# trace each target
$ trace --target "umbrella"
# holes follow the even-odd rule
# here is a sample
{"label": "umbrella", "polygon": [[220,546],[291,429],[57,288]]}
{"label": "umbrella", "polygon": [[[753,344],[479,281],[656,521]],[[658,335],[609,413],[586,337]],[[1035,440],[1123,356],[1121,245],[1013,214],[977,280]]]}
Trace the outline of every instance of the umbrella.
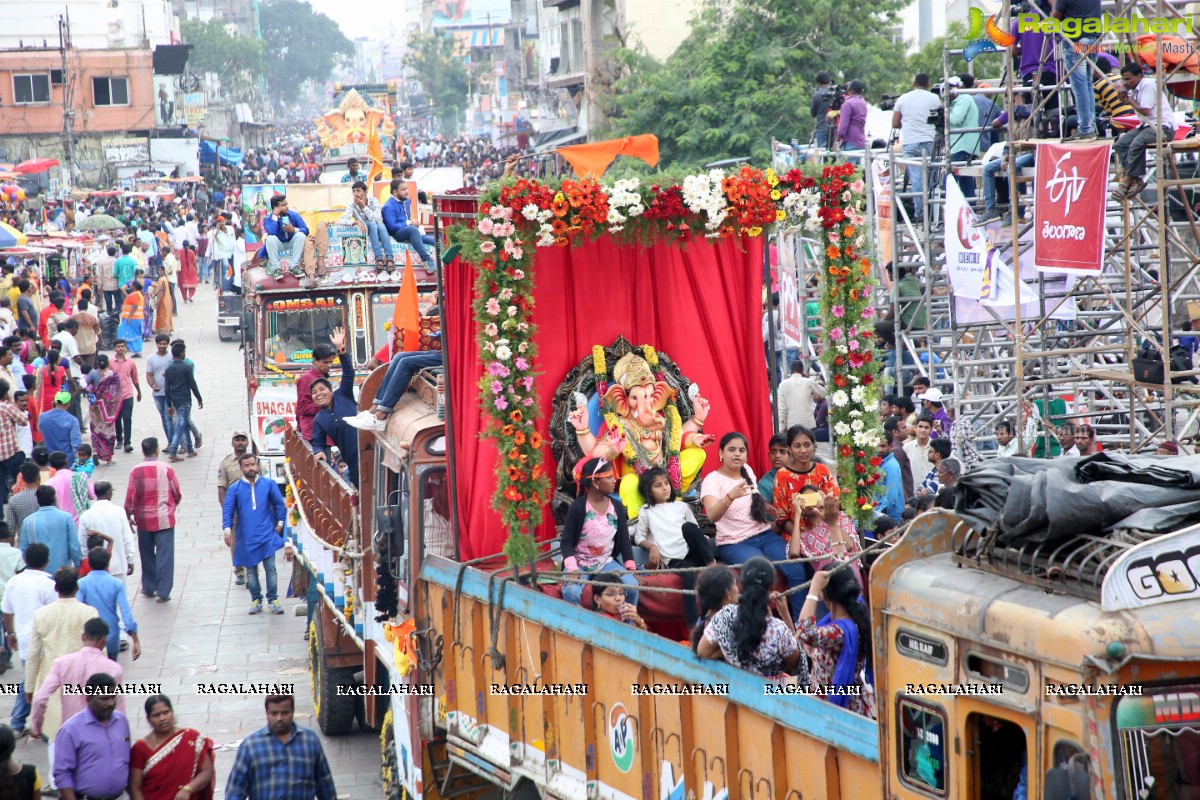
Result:
{"label": "umbrella", "polygon": [[14,180],[18,178],[19,174],[6,169],[0,169],[0,180]]}
{"label": "umbrella", "polygon": [[26,235],[18,230],[0,221],[0,248],[4,248],[18,246],[23,246],[27,244],[28,239]]}
{"label": "umbrella", "polygon": [[54,159],[37,158],[24,161],[14,167],[13,171],[24,174],[36,174],[48,171],[50,168],[59,166],[59,162]]}
{"label": "umbrella", "polygon": [[88,217],[75,227],[79,230],[111,230],[122,229],[126,226],[115,218],[106,214],[95,214]]}

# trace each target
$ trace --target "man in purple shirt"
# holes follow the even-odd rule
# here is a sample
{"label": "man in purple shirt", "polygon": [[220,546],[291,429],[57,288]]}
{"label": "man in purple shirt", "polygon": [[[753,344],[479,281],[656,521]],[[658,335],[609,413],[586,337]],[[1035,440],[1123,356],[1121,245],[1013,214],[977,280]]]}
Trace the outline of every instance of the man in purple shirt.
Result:
{"label": "man in purple shirt", "polygon": [[116,680],[106,673],[97,673],[89,677],[84,688],[88,696],[86,708],[66,721],[58,732],[53,772],[61,800],[115,800],[128,790],[131,746],[131,732],[126,716],[117,710]]}
{"label": "man in purple shirt", "polygon": [[[864,150],[866,146],[865,124],[867,117],[867,106],[862,96],[866,86],[863,81],[856,79],[849,82],[845,99],[839,113],[837,130],[838,150],[843,152]],[[846,160],[858,163],[858,156],[847,155]]]}
{"label": "man in purple shirt", "polygon": [[928,414],[932,417],[935,423],[933,438],[948,437],[952,422],[944,407],[944,395],[938,388],[931,388],[919,396]]}

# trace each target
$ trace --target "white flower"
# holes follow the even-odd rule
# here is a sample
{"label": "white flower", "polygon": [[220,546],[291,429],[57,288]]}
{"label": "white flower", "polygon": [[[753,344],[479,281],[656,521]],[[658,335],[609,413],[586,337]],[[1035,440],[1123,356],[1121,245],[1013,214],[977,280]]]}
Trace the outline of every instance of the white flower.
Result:
{"label": "white flower", "polygon": [[846,345],[840,345],[836,348],[838,352],[843,355],[847,355],[850,351]]}
{"label": "white flower", "polygon": [[851,392],[851,398],[857,403],[863,403],[865,398],[865,388],[860,386],[861,387],[855,387]]}
{"label": "white flower", "polygon": [[545,209],[539,211],[536,216],[538,222],[544,225],[550,221],[553,215],[551,210]]}
{"label": "white flower", "polygon": [[505,345],[496,346],[495,355],[498,360],[505,361],[511,357],[511,351],[509,347]]}
{"label": "white flower", "polygon": [[523,354],[527,352],[529,344],[525,342],[519,344],[517,349],[519,353]]}
{"label": "white flower", "polygon": [[607,222],[611,225],[618,225],[623,223],[626,219],[626,217],[620,213],[617,209],[610,206],[609,212],[607,218]]}
{"label": "white flower", "polygon": [[509,288],[505,288],[500,291],[498,298],[501,302],[506,302],[512,298],[513,294],[512,290]]}
{"label": "white flower", "polygon": [[844,422],[837,422],[834,426],[835,433],[839,436],[847,436],[851,431],[851,427]]}
{"label": "white flower", "polygon": [[521,211],[523,217],[528,220],[535,220],[537,217],[540,210],[536,204],[530,203],[524,206]]}
{"label": "white flower", "polygon": [[849,411],[849,416],[853,418],[862,417],[863,415],[863,411],[859,409],[853,409]]}
{"label": "white flower", "polygon": [[645,207],[639,203],[632,205],[627,209],[627,213],[630,217],[639,216],[645,211]]}
{"label": "white flower", "polygon": [[864,423],[862,419],[854,419],[850,424],[850,429],[856,432],[861,432],[864,428]]}
{"label": "white flower", "polygon": [[829,399],[830,403],[835,407],[840,407],[846,405],[849,400],[847,393],[843,390],[839,389],[832,394]]}
{"label": "white flower", "polygon": [[514,317],[518,314],[518,309],[515,305],[511,305],[507,307],[506,312],[509,317]]}
{"label": "white flower", "polygon": [[609,227],[609,231],[614,233],[618,232],[624,229],[624,225],[613,225]]}

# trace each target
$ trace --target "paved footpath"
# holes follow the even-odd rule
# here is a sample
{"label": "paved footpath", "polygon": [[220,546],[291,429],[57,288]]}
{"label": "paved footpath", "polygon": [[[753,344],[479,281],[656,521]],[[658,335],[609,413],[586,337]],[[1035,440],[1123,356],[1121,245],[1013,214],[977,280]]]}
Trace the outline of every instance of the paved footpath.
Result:
{"label": "paved footpath", "polygon": [[[198,457],[174,464],[183,492],[176,532],[175,588],[170,602],[162,605],[140,595],[140,567],[127,582],[143,648],[140,660],[132,663],[128,650],[119,656],[127,682],[158,683],[173,702],[177,724],[202,731],[221,746],[216,755],[217,797],[222,797],[238,741],[266,724],[262,696],[205,696],[198,693],[198,683],[294,683],[297,700],[296,723],[315,729],[303,617],[293,616],[297,599],[283,599],[287,614],[248,616],[250,597],[245,587],[234,584],[228,550],[221,539],[221,513],[217,501],[216,478],[219,461],[231,451],[232,429],[246,427],[246,392],[239,344],[218,340],[215,322],[215,293],[211,287],[200,287],[193,304],[182,304],[174,333],[186,340],[206,406],[193,412],[204,441]],[[376,800],[380,799],[378,734],[357,731],[348,737],[322,737],[340,800]],[[113,465],[96,468],[95,478],[113,481],[118,502],[124,497],[129,469],[141,460],[139,441],[146,436],[164,436],[143,372],[145,357],[154,351],[148,342],[139,365],[144,400],[134,408],[134,454],[119,453]],[[45,786],[47,773],[46,746],[24,738],[17,747],[16,759],[37,765]],[[144,695],[128,697],[127,709],[135,739],[150,732],[143,709]],[[281,596],[285,595],[292,568],[277,553]],[[0,722],[8,723],[13,703],[11,696],[0,697]],[[19,661],[0,681],[15,686],[22,679]]]}

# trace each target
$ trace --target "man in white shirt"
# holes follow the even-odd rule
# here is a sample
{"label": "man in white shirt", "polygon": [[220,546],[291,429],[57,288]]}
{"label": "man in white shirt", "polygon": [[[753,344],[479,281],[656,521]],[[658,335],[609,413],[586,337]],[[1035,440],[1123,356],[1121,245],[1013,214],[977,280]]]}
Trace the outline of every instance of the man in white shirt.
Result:
{"label": "man in white shirt", "polygon": [[[34,446],[32,425],[16,425],[15,431],[18,449],[25,454],[27,458],[32,456]],[[11,394],[14,403],[20,412],[22,412],[28,421],[29,392],[21,388]]]}
{"label": "man in white shirt", "polygon": [[1140,123],[1137,128],[1123,133],[1114,145],[1117,159],[1125,171],[1125,179],[1114,191],[1112,197],[1118,201],[1138,196],[1145,187],[1146,159],[1146,150],[1154,146],[1160,131],[1165,142],[1173,141],[1176,124],[1173,111],[1166,93],[1158,90],[1154,79],[1143,77],[1141,61],[1127,64],[1121,68],[1121,79],[1125,90],[1118,96],[1127,100],[1134,109]]}
{"label": "man in white shirt", "polygon": [[[919,72],[914,78],[912,90],[897,98],[892,117],[892,127],[900,129],[900,140],[905,159],[932,159],[936,128],[929,120],[930,114],[942,106],[941,100],[929,90],[929,75]],[[910,188],[917,196],[914,202],[914,220],[920,220],[923,215],[923,202],[925,186],[925,167],[908,165],[907,170],[911,177]]]}
{"label": "man in white shirt", "polygon": [[10,299],[7,296],[0,298],[0,335],[4,338],[12,334],[16,326]]}
{"label": "man in white shirt", "polygon": [[934,426],[933,420],[928,416],[921,416],[913,427],[915,438],[907,440],[904,444],[904,451],[908,455],[915,484],[924,478],[933,468],[933,462],[930,457],[931,437]]}
{"label": "man in white shirt", "polygon": [[107,481],[97,481],[94,487],[96,502],[79,516],[78,529],[82,552],[87,552],[87,539],[89,535],[98,534],[107,540],[105,545],[111,554],[109,573],[121,579],[133,573],[136,542],[125,508],[112,502],[112,484]]}
{"label": "man in white shirt", "polygon": [[[18,648],[23,663],[29,651],[34,612],[58,600],[53,578],[44,571],[49,559],[49,549],[44,543],[30,543],[25,552],[26,569],[14,575],[5,586],[3,597],[0,601],[0,611],[3,615],[7,646]],[[14,731],[21,732],[31,711],[31,706],[26,697],[26,688],[23,682],[15,698],[11,726]]]}
{"label": "man in white shirt", "polygon": [[236,245],[234,232],[228,225],[223,215],[218,215],[215,227],[211,236],[212,259],[220,281],[224,286],[225,279],[232,262]]}
{"label": "man in white shirt", "polygon": [[786,431],[795,425],[802,425],[812,430],[816,425],[814,412],[815,402],[825,396],[825,390],[818,382],[804,374],[804,365],[802,359],[797,359],[791,363],[790,376],[780,384],[778,392],[779,400],[779,417],[781,430]]}
{"label": "man in white shirt", "polygon": [[73,318],[68,318],[62,325],[61,329],[54,335],[52,342],[57,343],[60,354],[60,364],[67,370],[68,374],[77,379],[83,375],[84,369],[81,356],[75,335],[79,327],[79,321]]}

